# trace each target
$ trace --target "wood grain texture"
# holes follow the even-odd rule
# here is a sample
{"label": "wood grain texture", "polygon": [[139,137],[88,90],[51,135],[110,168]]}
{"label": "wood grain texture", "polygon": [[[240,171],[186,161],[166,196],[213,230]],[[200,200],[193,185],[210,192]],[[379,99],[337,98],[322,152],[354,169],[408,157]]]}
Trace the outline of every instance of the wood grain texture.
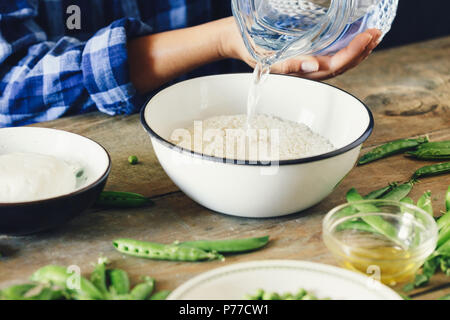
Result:
{"label": "wood grain texture", "polygon": [[[141,209],[119,210],[90,210],[59,229],[27,237],[0,237],[0,250],[4,255],[0,260],[0,288],[25,281],[34,270],[47,264],[78,265],[86,274],[92,270],[92,264],[100,254],[108,256],[114,265],[129,272],[133,282],[146,273],[158,280],[158,288],[171,290],[197,274],[217,267],[239,262],[266,259],[299,259],[330,264],[336,263],[322,242],[321,231],[323,215],[337,205],[343,203],[346,191],[354,186],[363,194],[394,181],[406,181],[416,169],[428,163],[412,160],[400,155],[360,167],[356,167],[330,196],[318,205],[303,212],[281,218],[257,220],[232,217],[215,213],[197,204],[180,192],[163,171],[154,154],[149,138],[140,125],[138,115],[115,117],[94,113],[86,115],[65,118],[35,126],[61,129],[84,135],[95,140],[104,146],[112,157],[113,167],[106,189],[137,192],[153,198],[155,205]],[[350,92],[366,102],[374,113],[376,124],[374,132],[363,151],[387,141],[426,134],[433,140],[450,140],[450,37],[414,45],[378,52],[357,68],[329,82]],[[126,257],[114,251],[111,242],[114,238],[127,237],[167,243],[179,240],[234,238],[269,234],[272,240],[265,250],[242,255],[228,256],[225,262],[188,263],[155,261]],[[411,195],[416,200],[425,190],[432,190],[436,212],[442,210],[445,191],[450,183],[449,175],[424,179],[415,187]],[[435,277],[429,286],[413,292],[414,298],[434,299],[450,293],[448,277],[440,275]],[[130,155],[137,155],[141,162],[135,166],[129,165],[126,158]]]}

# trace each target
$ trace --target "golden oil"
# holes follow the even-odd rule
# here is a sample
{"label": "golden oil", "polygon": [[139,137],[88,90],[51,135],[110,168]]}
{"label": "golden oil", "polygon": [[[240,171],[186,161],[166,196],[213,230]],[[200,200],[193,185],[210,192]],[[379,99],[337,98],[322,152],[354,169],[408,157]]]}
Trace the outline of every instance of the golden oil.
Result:
{"label": "golden oil", "polygon": [[[424,255],[416,251],[409,249],[405,249],[390,241],[372,234],[359,232],[355,234],[353,231],[351,237],[347,236],[345,242],[349,245],[343,246],[338,246],[334,241],[330,241],[326,244],[330,249],[341,266],[345,268],[363,273],[385,284],[392,286],[412,280],[417,271],[423,263]],[[327,242],[327,238],[323,239]]]}

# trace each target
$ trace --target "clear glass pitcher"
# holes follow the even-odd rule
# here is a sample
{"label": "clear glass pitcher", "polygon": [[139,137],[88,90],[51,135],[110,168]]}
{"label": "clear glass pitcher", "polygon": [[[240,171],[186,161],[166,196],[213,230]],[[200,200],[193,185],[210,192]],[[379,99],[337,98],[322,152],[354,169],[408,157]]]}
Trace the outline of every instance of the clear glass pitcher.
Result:
{"label": "clear glass pitcher", "polygon": [[263,61],[269,64],[298,55],[326,55],[334,53],[343,48],[358,34],[369,28],[376,28],[382,31],[383,36],[389,31],[397,10],[398,0],[232,0],[233,13],[237,21],[245,43],[249,51],[257,61]]}

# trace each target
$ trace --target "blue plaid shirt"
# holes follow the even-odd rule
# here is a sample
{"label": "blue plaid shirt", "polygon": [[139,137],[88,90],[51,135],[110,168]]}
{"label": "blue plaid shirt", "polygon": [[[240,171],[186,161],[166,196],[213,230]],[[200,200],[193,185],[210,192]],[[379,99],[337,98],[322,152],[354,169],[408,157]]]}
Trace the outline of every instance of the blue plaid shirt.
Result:
{"label": "blue plaid shirt", "polygon": [[[62,116],[83,113],[98,110],[110,115],[129,114],[138,111],[142,105],[144,97],[139,96],[130,81],[128,72],[126,42],[132,38],[158,32],[195,25],[230,15],[230,1],[222,0],[0,0],[0,127],[23,125],[43,121],[52,120]],[[81,18],[81,29],[70,30],[66,23],[74,11],[68,10],[71,5],[76,5],[80,8]],[[201,70],[200,74],[233,71],[233,61],[226,62]]]}

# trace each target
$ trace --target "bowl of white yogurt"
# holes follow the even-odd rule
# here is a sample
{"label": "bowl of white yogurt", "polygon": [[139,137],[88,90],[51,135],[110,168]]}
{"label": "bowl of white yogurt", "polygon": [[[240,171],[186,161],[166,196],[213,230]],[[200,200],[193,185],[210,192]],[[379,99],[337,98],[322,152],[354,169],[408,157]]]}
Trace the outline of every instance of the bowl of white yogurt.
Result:
{"label": "bowl of white yogurt", "polygon": [[247,106],[249,89],[253,78],[251,74],[229,74],[202,77],[181,82],[162,90],[148,101],[141,112],[141,122],[150,136],[155,153],[167,174],[182,191],[198,203],[214,211],[231,215],[256,218],[281,216],[301,211],[318,203],[329,195],[355,165],[363,142],[370,136],[374,125],[372,113],[364,103],[345,91],[324,83],[284,75],[269,75],[263,87],[254,113],[248,114]]}
{"label": "bowl of white yogurt", "polygon": [[110,158],[106,150],[94,141],[79,135],[64,131],[52,129],[32,127],[0,128],[0,234],[21,235],[42,231],[61,225],[88,208],[94,203],[104,186],[110,171],[111,163]]}

